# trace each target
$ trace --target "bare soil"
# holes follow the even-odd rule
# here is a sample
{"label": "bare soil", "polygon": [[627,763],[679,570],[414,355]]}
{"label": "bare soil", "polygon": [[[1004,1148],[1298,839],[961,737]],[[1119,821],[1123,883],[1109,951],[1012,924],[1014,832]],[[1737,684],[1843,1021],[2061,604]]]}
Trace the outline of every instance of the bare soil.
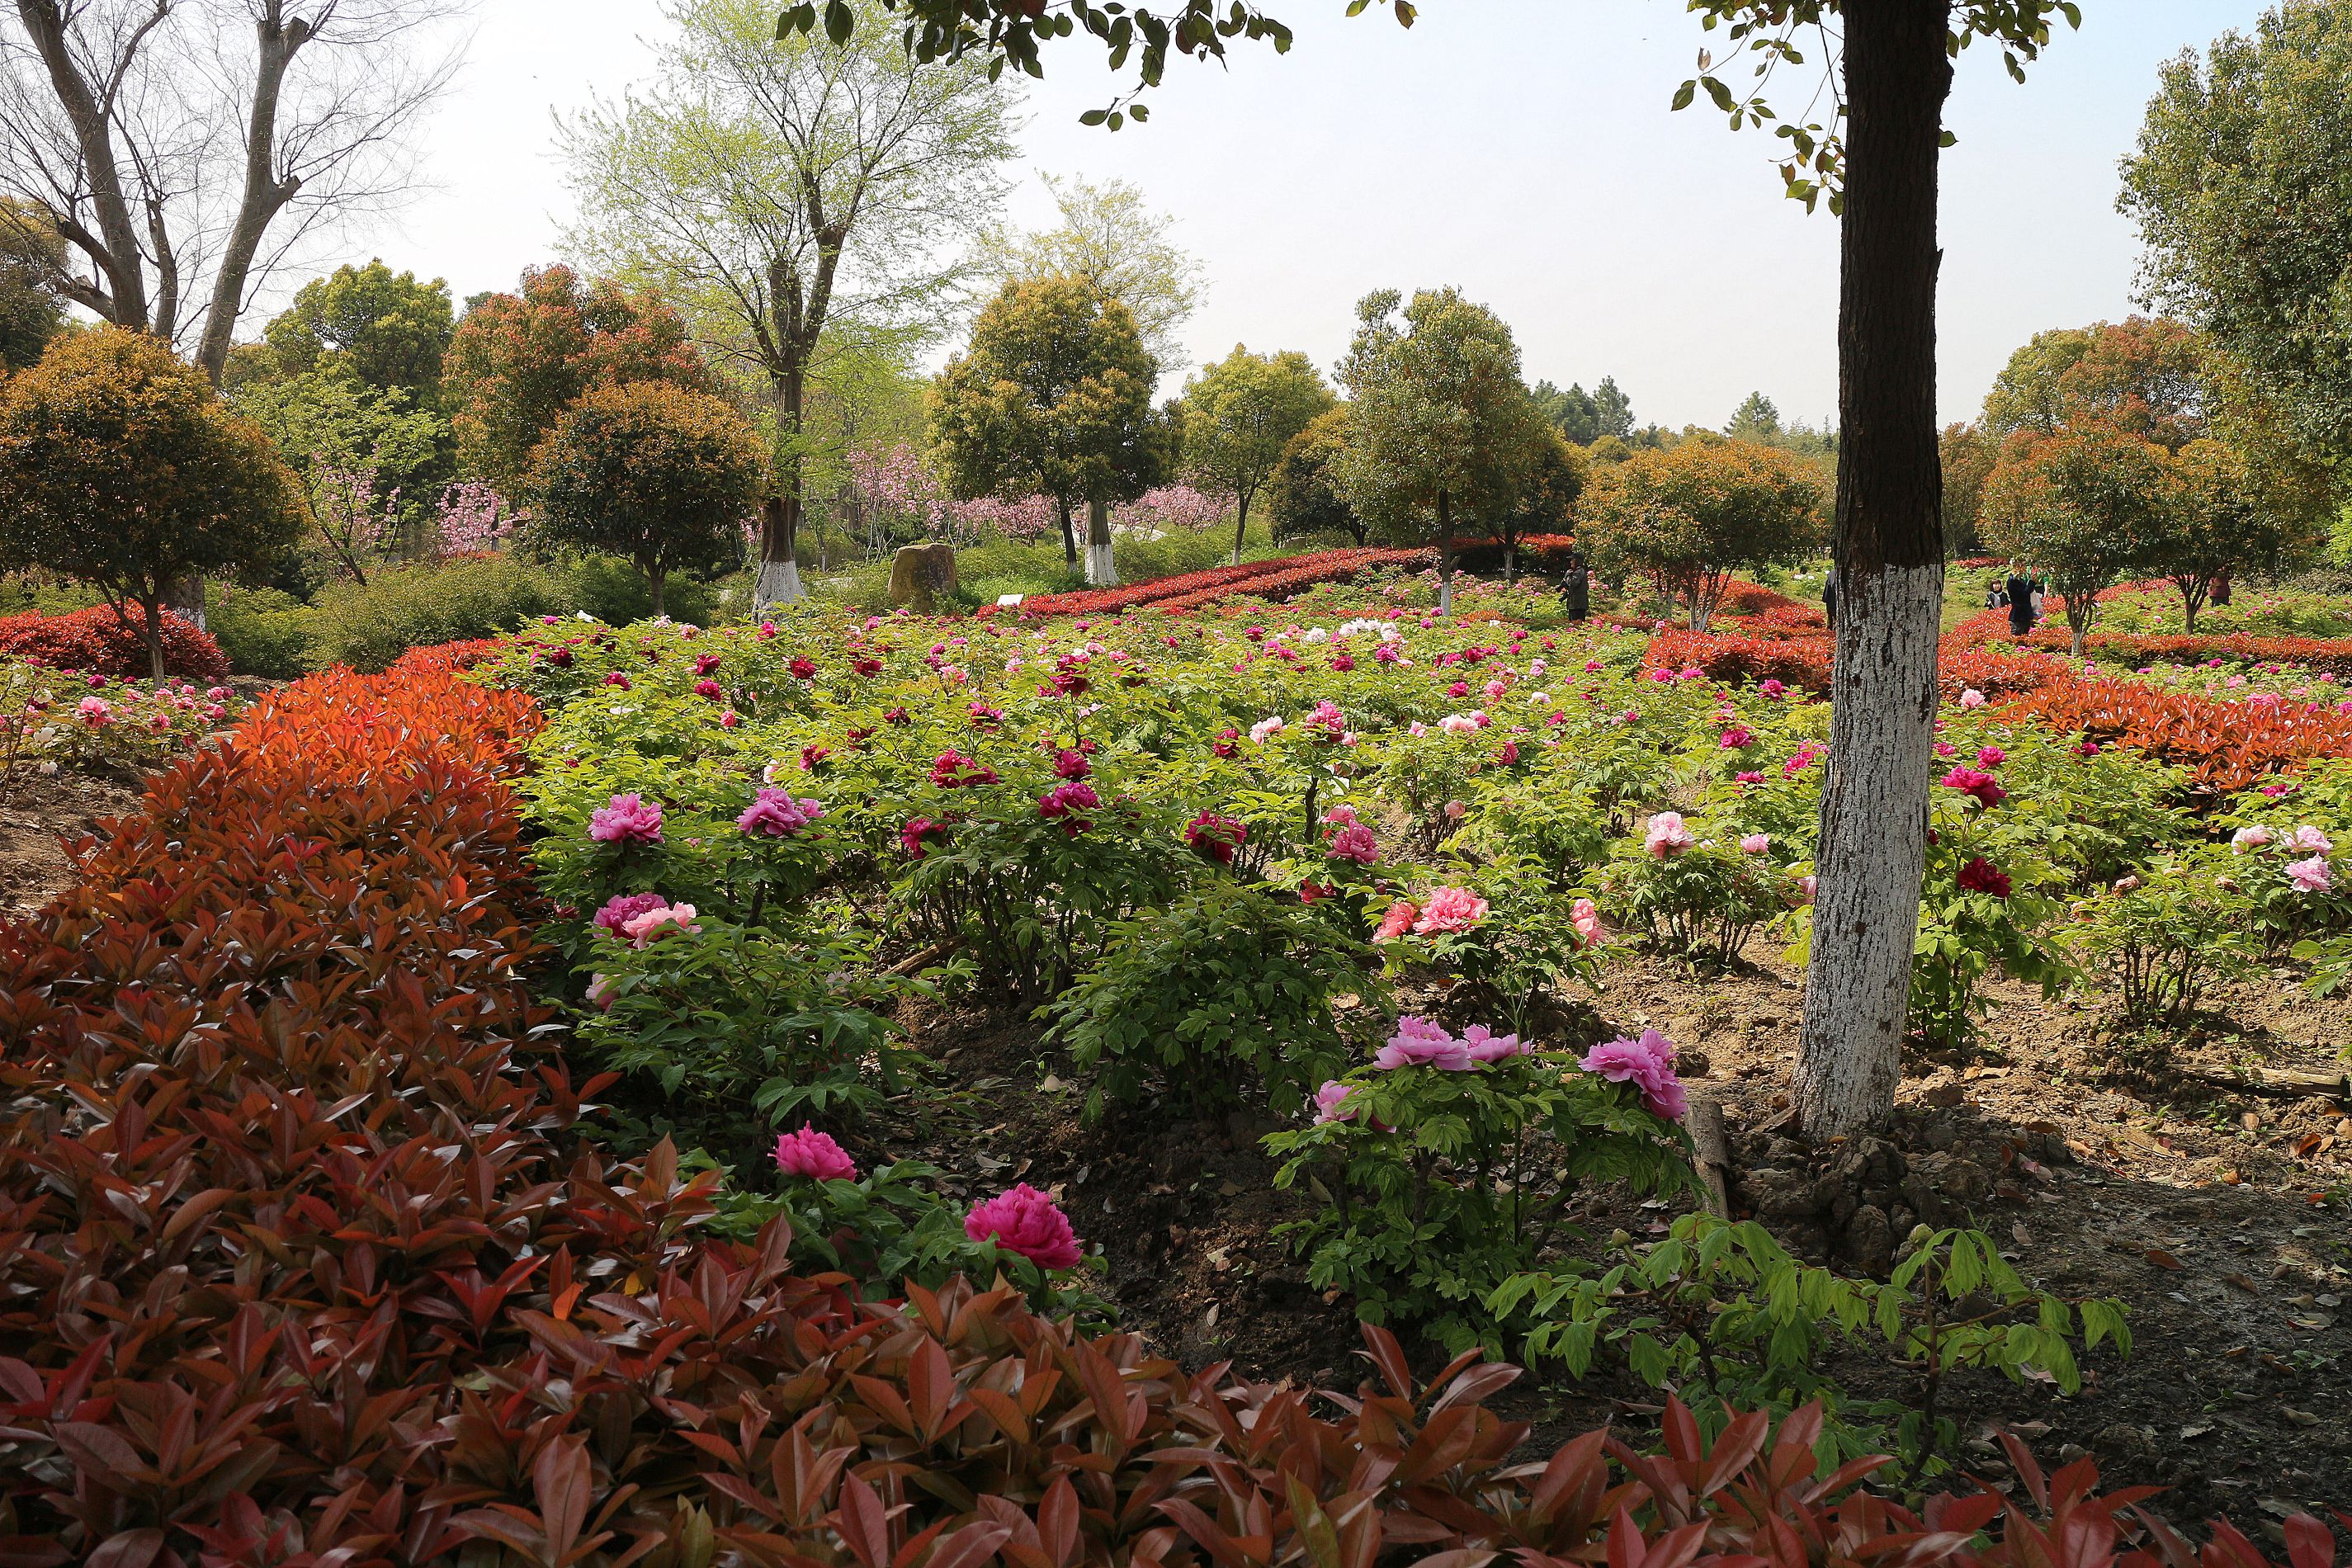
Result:
{"label": "bare soil", "polygon": [[136,809],[144,785],[136,775],[60,768],[50,775],[28,771],[0,786],[0,919],[28,916],[74,880],[74,865],[65,847],[68,839],[98,831],[102,821]]}

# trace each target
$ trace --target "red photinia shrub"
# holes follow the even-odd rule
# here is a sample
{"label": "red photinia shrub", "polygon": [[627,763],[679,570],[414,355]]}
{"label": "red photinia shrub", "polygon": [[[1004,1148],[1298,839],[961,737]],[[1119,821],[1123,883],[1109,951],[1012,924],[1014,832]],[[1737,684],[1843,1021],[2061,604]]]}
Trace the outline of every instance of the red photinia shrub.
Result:
{"label": "red photinia shrub", "polygon": [[[2143,636],[2099,631],[2095,626],[2085,640],[2085,656],[2094,661],[2134,667],[2161,662],[2195,663],[2218,658],[2234,662],[2298,664],[2341,677],[2352,676],[2352,639],[2242,634],[2211,635],[2165,634]],[[1965,646],[2007,646],[2064,652],[2072,644],[2063,621],[2063,598],[2054,595],[2045,599],[2045,621],[2021,640],[2011,636],[2005,609],[1989,609],[1966,618],[1952,629],[1946,641]],[[2100,595],[2102,601],[2116,595],[2142,592],[2162,584],[2127,584]]]}
{"label": "red photinia shrub", "polygon": [[[142,631],[125,624],[110,606],[101,605],[58,616],[27,613],[0,618],[0,657],[34,658],[58,668],[144,680],[151,671],[150,659]],[[227,678],[229,662],[211,635],[177,615],[167,612],[162,626],[166,673],[173,677],[210,683]]]}
{"label": "red photinia shrub", "polygon": [[1672,628],[1652,638],[1645,659],[1647,668],[1678,669],[1696,667],[1717,682],[1760,681],[1769,678],[1819,695],[1829,691],[1832,646],[1826,636],[1804,637],[1784,636],[1722,635]]}
{"label": "red photinia shrub", "polygon": [[2163,691],[2130,679],[2084,679],[2061,668],[2037,689],[2020,693],[2004,709],[2008,714],[2033,719],[2064,734],[2078,731],[2100,744],[2119,743],[2193,770],[2198,783],[2220,793],[2238,791],[2267,774],[2317,758],[2352,756],[2352,714],[2292,702],[2219,701],[2186,693]]}
{"label": "red photinia shrub", "polygon": [[488,659],[496,658],[511,647],[510,639],[495,637],[466,640],[413,647],[387,667],[385,673],[393,677],[413,677],[446,674],[470,669]]}
{"label": "red photinia shrub", "polygon": [[1121,587],[1031,596],[1021,605],[1021,615],[1107,615],[1146,605],[1167,609],[1192,608],[1234,593],[1274,598],[1324,582],[1348,581],[1365,571],[1382,566],[1419,568],[1436,565],[1435,549],[1402,550],[1354,547],[1203,570]]}

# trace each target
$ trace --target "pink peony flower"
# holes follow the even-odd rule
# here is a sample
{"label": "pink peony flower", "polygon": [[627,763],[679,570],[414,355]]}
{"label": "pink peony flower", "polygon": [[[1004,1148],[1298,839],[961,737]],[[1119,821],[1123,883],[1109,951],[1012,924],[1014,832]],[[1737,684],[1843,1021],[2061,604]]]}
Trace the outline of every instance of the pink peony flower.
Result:
{"label": "pink peony flower", "polygon": [[1571,904],[1571,924],[1586,945],[1597,945],[1602,939],[1604,931],[1595,903],[1590,898],[1579,898]]}
{"label": "pink peony flower", "polygon": [[1742,837],[1738,843],[1742,853],[1750,856],[1760,856],[1769,852],[1770,842],[1769,835],[1763,833],[1756,833]]}
{"label": "pink peony flower", "polygon": [[787,1175],[803,1176],[820,1181],[854,1181],[859,1173],[854,1162],[833,1137],[805,1123],[799,1131],[780,1135],[773,1152],[778,1168]]}
{"label": "pink peony flower", "polygon": [[614,984],[610,977],[601,973],[593,973],[585,990],[585,1000],[602,1011],[609,1012],[613,1004]]}
{"label": "pink peony flower", "polygon": [[1461,932],[1470,930],[1486,918],[1489,909],[1488,901],[1465,889],[1448,886],[1438,888],[1430,894],[1412,927],[1414,933],[1426,935],[1443,932]]}
{"label": "pink peony flower", "polygon": [[2232,848],[2241,854],[2265,847],[2273,842],[2274,836],[2270,829],[2260,825],[2251,825],[2238,830],[2231,837]]}
{"label": "pink peony flower", "polygon": [[607,805],[591,813],[589,835],[593,841],[618,844],[658,844],[662,842],[663,810],[658,802],[647,802],[635,793],[613,795]]}
{"label": "pink peony flower", "polygon": [[2285,849],[2325,856],[2332,850],[2332,843],[2317,827],[2306,824],[2298,826],[2285,839],[2283,846]]}
{"label": "pink peony flower", "polygon": [[698,910],[694,905],[664,903],[623,921],[618,933],[625,938],[633,948],[642,949],[654,940],[672,929],[689,934],[698,933],[701,928],[693,921]]}
{"label": "pink peony flower", "polygon": [[1959,706],[1966,710],[1973,710],[1984,707],[1987,703],[1987,700],[1982,692],[1973,688],[1963,689],[1959,699]]}
{"label": "pink peony flower", "polygon": [[1330,837],[1327,845],[1327,854],[1329,858],[1368,866],[1375,863],[1381,858],[1377,839],[1370,828],[1358,824],[1345,826]]}
{"label": "pink peony flower", "polygon": [[1407,899],[1395,900],[1384,914],[1373,937],[1374,942],[1382,942],[1396,940],[1412,931],[1420,913],[1418,907]]}
{"label": "pink peony flower", "polygon": [[1644,847],[1647,853],[1661,860],[1675,857],[1694,847],[1696,841],[1679,814],[1671,811],[1655,814],[1650,818],[1645,830]]}
{"label": "pink peony flower", "polygon": [[1460,822],[1466,816],[1468,809],[1465,803],[1454,798],[1447,802],[1444,809],[1444,816],[1451,821]]}
{"label": "pink peony flower", "polygon": [[1067,1218],[1050,1195],[1022,1183],[995,1197],[974,1204],[965,1221],[965,1234],[974,1241],[993,1241],[998,1247],[1024,1258],[1045,1269],[1076,1268],[1082,1255]]}
{"label": "pink peony flower", "polygon": [[748,834],[775,837],[793,837],[824,815],[822,803],[811,797],[795,800],[786,789],[764,786],[758,791],[754,802],[736,818],[738,827]]}
{"label": "pink peony flower", "polygon": [[1946,787],[1952,788],[1975,799],[1982,808],[1992,808],[2007,798],[2007,794],[1990,774],[1965,766],[1953,768],[1940,782]]}
{"label": "pink peony flower", "polygon": [[1516,1035],[1495,1035],[1484,1025],[1471,1025],[1465,1028],[1460,1040],[1472,1060],[1482,1065],[1496,1063],[1529,1051],[1531,1047],[1522,1043]]}
{"label": "pink peony flower", "polygon": [[2328,862],[2323,856],[2315,855],[2308,858],[2289,863],[2285,868],[2289,879],[2298,890],[2315,893],[2328,891],[2332,887],[2332,872]]}
{"label": "pink peony flower", "polygon": [[1644,1104],[1653,1113],[1670,1120],[1679,1120],[1686,1110],[1686,1095],[1673,1068],[1677,1048],[1656,1029],[1644,1029],[1638,1038],[1620,1038],[1597,1045],[1578,1063],[1581,1068],[1612,1081],[1634,1083],[1643,1094]]}
{"label": "pink peony flower", "polygon": [[1801,903],[1810,904],[1814,901],[1817,892],[1817,877],[1811,874],[1807,874],[1799,879],[1799,891]]}
{"label": "pink peony flower", "polygon": [[1222,865],[1231,866],[1238,849],[1246,841],[1247,826],[1239,821],[1224,818],[1213,812],[1203,811],[1189,823],[1184,831],[1185,843],[1198,855]]}
{"label": "pink peony flower", "polygon": [[104,699],[92,695],[81,698],[77,708],[77,714],[80,721],[92,728],[102,728],[112,721],[112,709]]}
{"label": "pink peony flower", "polygon": [[1354,1112],[1341,1109],[1353,1091],[1350,1086],[1336,1080],[1327,1080],[1318,1090],[1315,1097],[1317,1110],[1314,1120],[1318,1125],[1352,1120]]}
{"label": "pink peony flower", "polygon": [[1979,767],[1987,769],[1997,768],[2007,761],[2007,753],[1999,746],[1988,745],[1979,749],[1976,758]]}
{"label": "pink peony flower", "polygon": [[1466,1071],[1474,1065],[1466,1044],[1433,1021],[1415,1016],[1400,1016],[1396,1032],[1374,1057],[1373,1066],[1387,1070],[1412,1065],[1427,1065],[1449,1071]]}
{"label": "pink peony flower", "polygon": [[947,825],[926,817],[919,816],[903,825],[900,833],[902,847],[910,858],[918,860],[926,858],[929,852],[924,840],[933,837],[944,838],[948,832]]}
{"label": "pink peony flower", "polygon": [[1274,735],[1282,731],[1286,727],[1285,721],[1277,716],[1263,720],[1252,725],[1248,732],[1250,740],[1255,743],[1264,744]]}

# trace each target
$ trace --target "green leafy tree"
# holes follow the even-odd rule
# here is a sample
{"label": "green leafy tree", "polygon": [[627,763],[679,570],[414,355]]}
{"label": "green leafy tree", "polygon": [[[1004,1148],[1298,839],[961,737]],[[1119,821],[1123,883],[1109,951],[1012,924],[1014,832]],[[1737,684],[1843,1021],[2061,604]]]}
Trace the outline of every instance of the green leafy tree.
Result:
{"label": "green leafy tree", "polygon": [[2164,67],[2134,153],[2124,160],[2120,208],[2137,221],[2145,250],[2139,287],[2151,302],[2200,328],[2283,417],[2283,430],[2308,457],[2333,463],[2352,449],[2352,102],[2344,86],[2352,76],[2352,4],[2345,0],[2290,0],[2265,12],[2251,34],[2232,30],[2216,40],[2202,58],[2188,50]]}
{"label": "green leafy tree", "polygon": [[40,567],[90,583],[147,642],[153,678],[163,679],[162,618],[171,584],[189,574],[234,572],[254,581],[298,539],[305,521],[299,484],[259,430],[220,403],[202,372],[178,360],[164,342],[150,334],[101,327],[58,342],[36,367],[11,377],[0,390],[0,567]]}
{"label": "green leafy tree", "polygon": [[1508,328],[1492,312],[1450,289],[1418,291],[1408,304],[1392,289],[1370,294],[1358,305],[1359,328],[1339,376],[1352,400],[1349,437],[1339,461],[1342,491],[1370,528],[1395,540],[1437,542],[1440,550],[1440,613],[1451,613],[1455,529],[1461,519],[1499,532],[1515,508],[1549,429],[1519,376],[1519,353]]}
{"label": "green leafy tree", "polygon": [[1094,182],[1045,175],[1043,179],[1062,219],[1055,227],[1023,234],[997,226],[982,234],[976,262],[982,276],[1003,282],[1060,277],[1081,278],[1104,296],[1122,303],[1134,317],[1147,350],[1165,373],[1181,367],[1184,357],[1178,333],[1198,306],[1203,287],[1199,264],[1170,237],[1173,220],[1149,208],[1139,189],[1123,181]]}
{"label": "green leafy tree", "polygon": [[42,208],[0,195],[0,376],[37,363],[49,342],[65,325],[63,300],[52,282],[65,266],[65,247]]}
{"label": "green leafy tree", "polygon": [[1593,392],[1588,393],[1577,383],[1563,391],[1546,380],[1538,382],[1531,392],[1541,412],[1569,440],[1583,447],[1608,437],[1622,439],[1632,434],[1633,427],[1630,402],[1612,377],[1604,377]]}
{"label": "green leafy tree", "polygon": [[1254,355],[1239,343],[1224,360],[1206,368],[1187,384],[1182,398],[1183,467],[1203,489],[1229,491],[1238,502],[1232,560],[1240,563],[1250,505],[1269,480],[1291,442],[1316,418],[1333,408],[1336,400],[1309,359],[1298,351]]}
{"label": "green leafy tree", "polygon": [[493,293],[474,299],[455,329],[443,370],[461,468],[513,493],[530,468],[531,451],[569,405],[591,390],[641,381],[664,381],[696,391],[710,391],[713,380],[678,311],[652,292],[634,291],[611,279],[586,281],[567,266],[526,269],[519,294]]}
{"label": "green leafy tree", "polygon": [[449,286],[439,279],[421,283],[410,270],[395,273],[378,258],[359,268],[348,264],[304,284],[287,309],[268,322],[261,343],[234,350],[226,383],[233,389],[257,380],[294,377],[323,371],[377,392],[399,391],[413,407],[432,407],[438,402],[444,360],[455,329]]}
{"label": "green leafy tree", "polygon": [[314,541],[336,571],[364,586],[368,574],[394,552],[403,532],[421,527],[447,477],[449,424],[436,409],[413,405],[408,392],[397,387],[377,388],[334,369],[316,368],[290,377],[246,383],[229,394],[229,404],[266,433],[301,479],[308,500]]}
{"label": "green leafy tree", "polygon": [[812,416],[811,400],[855,398],[877,365],[911,366],[959,310],[972,271],[960,247],[1004,194],[999,168],[1013,153],[1014,88],[992,82],[980,62],[917,67],[889,26],[871,18],[838,42],[775,36],[773,7],[758,0],[676,0],[652,89],[582,115],[564,137],[583,214],[573,247],[614,272],[656,283],[688,313],[716,362],[755,379],[775,419],[776,505],[766,509],[757,595],[763,603],[798,598],[797,538],[811,491],[845,461],[844,422]]}
{"label": "green leafy tree", "polygon": [[2001,442],[1979,424],[1958,422],[1946,426],[1937,439],[1942,480],[1943,531],[1948,542],[1959,553],[1968,554],[1980,548],[1979,512],[1984,484],[1999,457]]}
{"label": "green leafy tree", "polygon": [[741,524],[754,513],[766,476],[761,444],[740,415],[718,398],[658,381],[603,387],[585,395],[562,416],[537,451],[527,490],[535,506],[537,532],[551,543],[626,557],[646,574],[655,615],[664,614],[666,580],[674,572],[717,568],[739,558]]}
{"label": "green leafy tree", "polygon": [[[1156,476],[1166,445],[1150,401],[1157,369],[1127,308],[1077,278],[1051,278],[1006,284],[979,314],[966,353],[953,357],[936,380],[929,406],[936,453],[950,488],[961,496],[1044,494],[1055,501],[1068,564],[1078,563],[1072,510],[1083,502],[1097,510],[1142,492]],[[1107,536],[1097,544],[1090,535],[1090,550],[1108,554]]]}
{"label": "green leafy tree", "polygon": [[2233,569],[2288,568],[2314,554],[2326,536],[2325,493],[2299,481],[2297,473],[2273,470],[2229,441],[2209,437],[2189,443],[2171,458],[2172,478],[2149,542],[2137,567],[2173,582],[2182,596],[2186,626],[2193,633],[2197,616],[2219,579]]}
{"label": "green leafy tree", "polygon": [[1285,446],[1267,487],[1267,507],[1277,542],[1319,534],[1344,533],[1360,546],[1366,541],[1366,528],[1339,485],[1339,459],[1347,443],[1351,417],[1349,406],[1340,403],[1318,416]]}
{"label": "green leafy tree", "polygon": [[1685,605],[1692,627],[1703,631],[1736,571],[1805,559],[1819,548],[1822,491],[1796,458],[1757,443],[1716,438],[1686,440],[1665,451],[1640,452],[1598,472],[1578,508],[1579,536],[1585,552],[1603,574],[1613,578],[1638,574]]}
{"label": "green leafy tree", "polygon": [[2063,596],[2074,657],[2080,658],[2096,611],[2095,596],[2149,557],[2172,503],[2172,469],[2164,447],[2134,434],[2097,422],[2079,422],[2047,437],[2013,436],[1985,485],[1979,524],[1989,543],[2012,560],[2028,564]]}
{"label": "green leafy tree", "polygon": [[1505,566],[1507,581],[1517,574],[1519,542],[1529,535],[1567,533],[1593,465],[1585,451],[1555,428],[1539,435],[1516,506],[1505,515],[1500,531],[1505,545]]}
{"label": "green leafy tree", "polygon": [[1742,402],[1725,429],[1725,434],[1737,440],[1769,444],[1784,432],[1777,405],[1759,391],[1753,392]]}

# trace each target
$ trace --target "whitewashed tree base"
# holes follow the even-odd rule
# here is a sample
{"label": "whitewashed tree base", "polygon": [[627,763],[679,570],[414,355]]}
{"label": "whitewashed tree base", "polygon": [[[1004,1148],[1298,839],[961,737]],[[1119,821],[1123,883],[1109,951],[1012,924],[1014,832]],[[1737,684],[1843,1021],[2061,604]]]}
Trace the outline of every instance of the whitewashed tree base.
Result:
{"label": "whitewashed tree base", "polygon": [[1937,643],[1944,574],[1939,563],[1842,582],[1828,776],[1821,806],[1816,898],[1794,1097],[1798,1125],[1815,1141],[1862,1131],[1887,1121],[1900,1074],[1932,775]]}
{"label": "whitewashed tree base", "polygon": [[762,560],[754,585],[754,611],[774,604],[794,604],[804,598],[804,591],[795,560],[788,558],[781,560]]}
{"label": "whitewashed tree base", "polygon": [[1118,585],[1114,547],[1110,542],[1089,542],[1086,553],[1086,580],[1090,587],[1112,587]]}

